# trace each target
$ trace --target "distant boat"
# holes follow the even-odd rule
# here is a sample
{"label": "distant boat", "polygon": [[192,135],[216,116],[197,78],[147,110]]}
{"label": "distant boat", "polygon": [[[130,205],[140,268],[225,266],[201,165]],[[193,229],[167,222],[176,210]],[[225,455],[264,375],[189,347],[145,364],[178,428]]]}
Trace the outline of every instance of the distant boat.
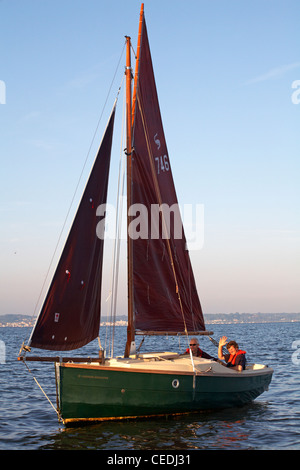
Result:
{"label": "distant boat", "polygon": [[160,112],[144,14],[144,8],[142,3],[140,17],[134,85],[132,94],[131,39],[126,36],[127,144],[127,221],[129,234],[127,238],[128,278],[128,323],[125,350],[123,357],[105,357],[102,349],[96,358],[30,356],[31,348],[59,351],[79,349],[99,336],[103,253],[104,245],[103,234],[104,224],[98,225],[97,207],[106,204],[113,130],[116,105],[114,106],[79,206],[51,283],[27,345],[20,348],[19,361],[55,361],[58,418],[66,425],[74,423],[183,414],[203,410],[230,407],[246,404],[267,390],[274,370],[264,365],[254,364],[239,372],[212,360],[169,352],[138,353],[135,346],[136,335],[185,335],[187,339],[191,336],[213,334],[206,330],[184,232],[180,238],[174,236],[174,226],[168,227],[164,210],[159,210],[159,236],[142,238],[131,236],[132,220],[130,209],[141,205],[147,209],[149,215],[152,207],[178,207],[177,200]]}

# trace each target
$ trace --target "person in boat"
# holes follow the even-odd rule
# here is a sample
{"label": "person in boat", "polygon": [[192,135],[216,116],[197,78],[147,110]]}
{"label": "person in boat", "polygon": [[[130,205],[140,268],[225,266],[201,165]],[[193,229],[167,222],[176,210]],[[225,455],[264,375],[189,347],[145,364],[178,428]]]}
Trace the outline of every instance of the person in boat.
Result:
{"label": "person in boat", "polygon": [[190,349],[191,348],[192,355],[195,356],[216,361],[218,359],[216,359],[208,354],[204,351],[200,349],[199,344],[197,338],[193,338],[190,340],[190,344],[188,345],[191,347],[185,350],[187,351],[183,354],[190,354]]}
{"label": "person in boat", "polygon": [[[246,360],[246,352],[239,349],[238,345],[235,341],[231,341],[227,342],[227,336],[222,336],[219,341],[218,354],[219,359],[226,361],[226,367],[230,367],[236,370],[240,371],[245,370]],[[228,354],[223,354],[222,347],[226,345],[228,352]]]}

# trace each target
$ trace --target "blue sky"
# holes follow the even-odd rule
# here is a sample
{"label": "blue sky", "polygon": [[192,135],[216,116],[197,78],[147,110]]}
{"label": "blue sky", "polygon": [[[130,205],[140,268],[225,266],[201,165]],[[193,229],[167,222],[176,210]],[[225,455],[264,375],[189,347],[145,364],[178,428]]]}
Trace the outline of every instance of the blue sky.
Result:
{"label": "blue sky", "polygon": [[[293,82],[300,79],[299,31],[300,27],[300,2],[296,0],[184,0],[145,0],[145,12],[166,138],[179,201],[184,204],[204,204],[204,246],[191,252],[193,267],[204,312],[300,312],[299,206],[300,105],[292,102]],[[96,128],[123,48],[125,35],[131,35],[134,48],[137,37],[140,0],[0,0],[1,31],[0,96],[0,188],[0,314],[15,313],[32,314]],[[75,200],[75,207],[91,165],[123,75],[124,55],[111,89]],[[114,148],[112,170],[118,167],[120,140],[118,131]],[[116,186],[116,177],[111,177],[112,186]],[[118,107],[121,114],[123,96]]]}

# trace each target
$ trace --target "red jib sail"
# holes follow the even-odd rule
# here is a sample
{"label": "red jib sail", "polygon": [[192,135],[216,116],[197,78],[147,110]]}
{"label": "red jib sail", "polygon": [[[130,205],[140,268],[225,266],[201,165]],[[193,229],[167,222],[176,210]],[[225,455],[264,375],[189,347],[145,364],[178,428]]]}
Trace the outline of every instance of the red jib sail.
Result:
{"label": "red jib sail", "polygon": [[[202,311],[196,287],[178,206],[160,112],[145,21],[143,20],[138,80],[136,94],[135,116],[133,130],[132,185],[131,215],[136,218],[129,219],[129,230],[132,236],[133,266],[133,303],[136,330],[165,332],[204,331],[205,327]],[[164,216],[160,211],[164,206],[165,210]]]}
{"label": "red jib sail", "polygon": [[37,348],[55,350],[69,350],[78,348],[88,343],[99,335],[103,249],[104,240],[98,237],[96,233],[96,227],[100,217],[96,217],[97,206],[106,203],[115,108],[114,108],[101,144],[69,234],[55,273],[30,340],[29,345]]}

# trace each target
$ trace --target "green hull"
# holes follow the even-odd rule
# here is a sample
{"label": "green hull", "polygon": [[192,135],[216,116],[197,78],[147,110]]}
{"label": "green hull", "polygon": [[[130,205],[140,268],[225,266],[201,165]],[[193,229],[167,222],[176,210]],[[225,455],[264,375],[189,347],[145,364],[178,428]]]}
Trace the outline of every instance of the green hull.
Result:
{"label": "green hull", "polygon": [[60,416],[65,424],[80,421],[137,418],[188,413],[204,410],[239,406],[248,403],[267,390],[272,376],[272,369],[267,369],[266,373],[262,374],[244,375],[240,374],[230,375],[201,374],[196,376],[192,373],[180,373],[133,370],[104,367],[99,366],[59,364],[59,380],[58,387]]}

